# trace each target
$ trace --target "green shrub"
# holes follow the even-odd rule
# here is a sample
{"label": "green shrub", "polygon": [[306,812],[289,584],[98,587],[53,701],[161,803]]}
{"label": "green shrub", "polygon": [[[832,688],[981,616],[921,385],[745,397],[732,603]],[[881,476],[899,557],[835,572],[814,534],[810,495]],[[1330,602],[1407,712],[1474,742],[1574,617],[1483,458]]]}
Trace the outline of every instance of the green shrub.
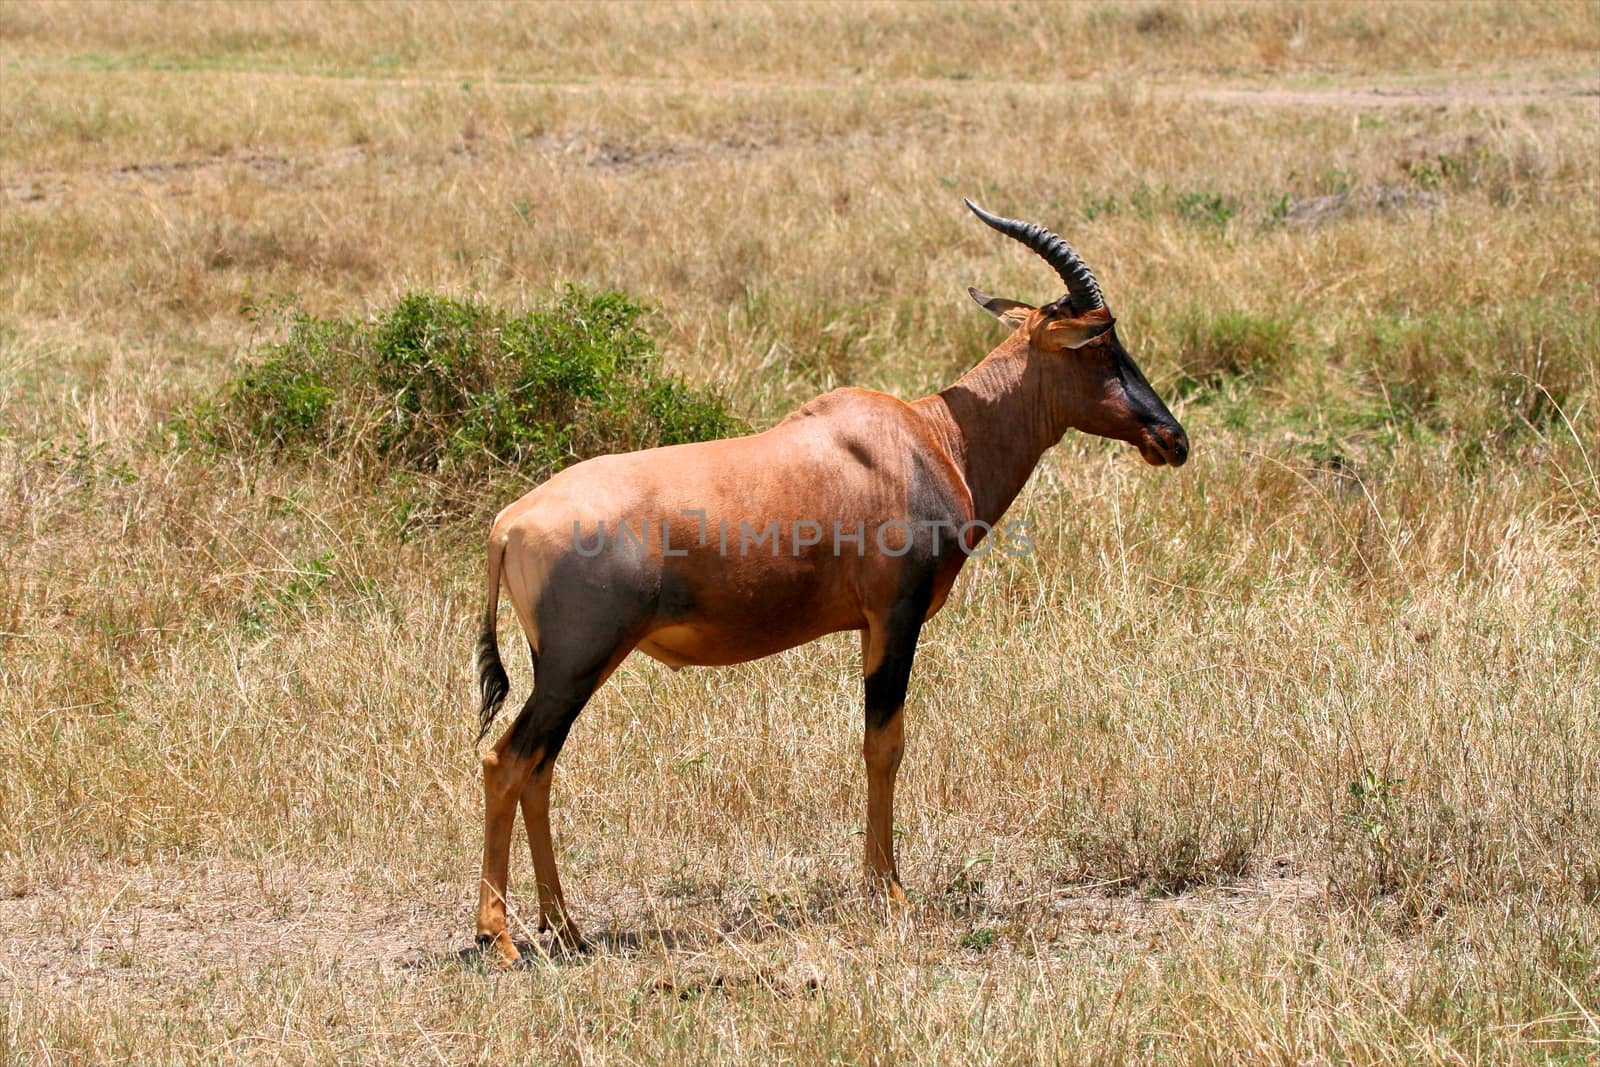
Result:
{"label": "green shrub", "polygon": [[720,398],[659,373],[653,339],[640,325],[645,309],[623,294],[569,290],[551,306],[518,315],[491,305],[414,292],[371,322],[318,319],[301,313],[291,313],[287,335],[232,381],[218,402],[196,404],[184,421],[193,436],[224,450],[306,456],[318,453],[370,462],[377,473],[393,468],[461,476],[517,465],[520,475],[542,477],[590,455],[726,436],[745,429]]}

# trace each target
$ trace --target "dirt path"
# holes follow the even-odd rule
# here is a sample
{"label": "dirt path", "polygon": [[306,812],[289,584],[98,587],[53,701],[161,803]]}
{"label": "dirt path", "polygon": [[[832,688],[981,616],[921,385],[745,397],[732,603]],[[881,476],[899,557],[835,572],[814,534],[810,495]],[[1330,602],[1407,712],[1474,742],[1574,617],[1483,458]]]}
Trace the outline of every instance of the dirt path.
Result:
{"label": "dirt path", "polygon": [[1222,104],[1275,107],[1328,107],[1346,109],[1394,107],[1459,106],[1483,106],[1586,101],[1600,110],[1600,71],[1592,77],[1525,86],[1498,83],[1466,82],[1433,86],[1382,86],[1317,89],[1236,88],[1162,88],[1163,95],[1180,95]]}

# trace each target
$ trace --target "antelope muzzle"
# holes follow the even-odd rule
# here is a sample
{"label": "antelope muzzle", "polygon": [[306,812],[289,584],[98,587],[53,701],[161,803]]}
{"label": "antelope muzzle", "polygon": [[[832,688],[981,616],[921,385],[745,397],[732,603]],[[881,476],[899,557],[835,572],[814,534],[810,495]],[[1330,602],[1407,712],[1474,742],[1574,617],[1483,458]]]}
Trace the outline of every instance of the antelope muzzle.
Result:
{"label": "antelope muzzle", "polygon": [[1146,462],[1155,466],[1181,466],[1189,456],[1189,442],[1186,432],[1145,378],[1137,366],[1120,344],[1116,342],[1114,360],[1130,415],[1137,427],[1130,439]]}

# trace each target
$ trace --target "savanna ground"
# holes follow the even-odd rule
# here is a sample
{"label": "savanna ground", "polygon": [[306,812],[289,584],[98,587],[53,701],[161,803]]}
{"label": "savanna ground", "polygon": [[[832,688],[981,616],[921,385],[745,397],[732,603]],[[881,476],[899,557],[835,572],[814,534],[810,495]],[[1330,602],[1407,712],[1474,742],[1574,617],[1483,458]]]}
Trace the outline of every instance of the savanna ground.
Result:
{"label": "savanna ground", "polygon": [[[7,1062],[1219,1062],[1348,1063],[1593,1062],[1600,1054],[1600,298],[1600,9],[1593,4],[499,6],[21,4],[0,4],[0,1043]],[[573,283],[647,301],[663,365],[758,427],[839,383],[916,395],[946,384],[1000,338],[963,287],[1039,301],[1057,295],[1047,268],[967,215],[960,196],[1062,230],[1097,271],[1128,343],[1195,443],[1183,470],[1150,470],[1127,448],[1068,434],[1013,509],[1034,527],[1035,553],[977,561],[921,641],[897,816],[911,915],[888,919],[858,878],[863,800],[857,640],[846,634],[743,668],[676,672],[632,659],[580,718],[556,776],[556,833],[570,900],[599,949],[508,973],[483,968],[470,951],[481,821],[471,669],[487,521],[531,476],[501,467],[399,471],[335,449],[320,456],[198,442],[185,422],[283,335],[279,306],[348,320],[382,315],[416,289],[522,309]],[[530,683],[508,611],[501,633],[517,694]],[[532,871],[514,851],[512,906],[533,904]]]}

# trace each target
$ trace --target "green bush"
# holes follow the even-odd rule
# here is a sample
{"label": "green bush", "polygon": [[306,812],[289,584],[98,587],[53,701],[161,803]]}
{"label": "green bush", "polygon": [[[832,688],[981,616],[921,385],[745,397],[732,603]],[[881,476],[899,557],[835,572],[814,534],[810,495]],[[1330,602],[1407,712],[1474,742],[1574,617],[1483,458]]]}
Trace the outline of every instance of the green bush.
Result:
{"label": "green bush", "polygon": [[569,290],[549,307],[517,314],[489,305],[415,292],[369,323],[323,319],[291,312],[286,339],[272,345],[226,388],[220,400],[197,405],[184,420],[193,437],[230,451],[352,457],[385,468],[468,476],[515,464],[522,476],[542,477],[590,455],[726,436],[745,430],[720,398],[659,373],[653,339],[640,325],[645,309],[623,294]]}

